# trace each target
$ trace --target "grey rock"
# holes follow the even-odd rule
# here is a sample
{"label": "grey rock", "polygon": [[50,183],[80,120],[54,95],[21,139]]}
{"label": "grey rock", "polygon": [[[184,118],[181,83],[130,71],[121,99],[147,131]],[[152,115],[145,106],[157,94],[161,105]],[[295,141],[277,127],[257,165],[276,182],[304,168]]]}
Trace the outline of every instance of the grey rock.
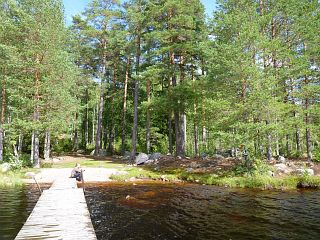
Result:
{"label": "grey rock", "polygon": [[104,157],[108,155],[107,150],[105,149],[101,149],[100,148],[99,153],[98,155],[102,157]]}
{"label": "grey rock", "polygon": [[186,172],[191,173],[194,171],[193,168],[188,168],[187,167]]}
{"label": "grey rock", "polygon": [[8,172],[9,171],[11,167],[9,163],[4,163],[0,165],[0,169],[2,173]]}
{"label": "grey rock", "polygon": [[312,169],[306,169],[298,168],[300,169],[296,169],[294,173],[297,175],[301,176],[303,175],[314,176],[314,170]]}
{"label": "grey rock", "polygon": [[207,159],[208,155],[207,153],[203,153],[200,155],[203,160]]}
{"label": "grey rock", "polygon": [[286,164],[282,163],[278,164],[275,164],[274,166],[277,172],[283,173],[286,174],[290,173],[290,169]]}
{"label": "grey rock", "polygon": [[95,150],[92,150],[90,154],[90,156],[94,156]]}
{"label": "grey rock", "polygon": [[155,163],[155,160],[150,160],[150,159],[146,161],[145,164],[146,164],[150,165]]}
{"label": "grey rock", "polygon": [[279,156],[278,159],[278,163],[286,163],[286,161],[285,157],[281,156]]}
{"label": "grey rock", "polygon": [[57,163],[61,161],[60,158],[52,158],[51,162],[52,160],[52,163]]}
{"label": "grey rock", "polygon": [[159,160],[162,156],[162,154],[157,152],[158,153],[154,153],[150,154],[150,155],[149,159],[152,160]]}
{"label": "grey rock", "polygon": [[219,154],[215,154],[214,156],[213,154],[213,158],[218,159],[224,159],[225,157]]}
{"label": "grey rock", "polygon": [[130,152],[126,151],[125,152],[121,159],[126,161],[129,160],[130,160],[131,154]]}
{"label": "grey rock", "polygon": [[136,157],[135,162],[138,166],[139,165],[144,164],[149,159],[147,154],[143,153],[141,153]]}
{"label": "grey rock", "polygon": [[201,164],[197,164],[196,162],[192,162],[190,165],[191,168],[200,168],[201,166]]}

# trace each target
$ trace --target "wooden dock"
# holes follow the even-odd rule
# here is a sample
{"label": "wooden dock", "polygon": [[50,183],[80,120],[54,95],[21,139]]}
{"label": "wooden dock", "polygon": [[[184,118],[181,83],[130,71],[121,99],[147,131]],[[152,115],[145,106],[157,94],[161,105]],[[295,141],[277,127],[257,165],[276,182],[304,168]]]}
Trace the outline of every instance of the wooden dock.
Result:
{"label": "wooden dock", "polygon": [[77,188],[76,179],[67,178],[62,178],[55,181],[50,189],[43,191],[43,192],[31,214],[15,239],[20,240],[60,239],[67,240],[79,240],[77,239],[93,240],[97,240],[93,227],[83,191],[81,188]]}

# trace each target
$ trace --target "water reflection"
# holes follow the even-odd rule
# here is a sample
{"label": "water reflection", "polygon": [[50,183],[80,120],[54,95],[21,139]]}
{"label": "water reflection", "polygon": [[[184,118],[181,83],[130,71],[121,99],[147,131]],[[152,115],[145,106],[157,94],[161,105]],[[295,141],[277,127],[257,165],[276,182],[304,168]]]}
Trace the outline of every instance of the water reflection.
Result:
{"label": "water reflection", "polygon": [[[39,193],[36,186],[32,185],[22,187],[0,188],[0,240],[10,240],[14,239],[17,234],[32,211],[39,197]],[[42,186],[47,187],[48,186]]]}
{"label": "water reflection", "polygon": [[197,239],[319,239],[320,233],[320,222],[318,218],[320,214],[320,192],[314,191],[295,191],[289,192],[234,190],[208,186],[149,184],[139,184],[135,187],[131,184],[108,184],[96,186],[92,185],[87,187],[87,200],[98,239],[188,239],[192,240]]}

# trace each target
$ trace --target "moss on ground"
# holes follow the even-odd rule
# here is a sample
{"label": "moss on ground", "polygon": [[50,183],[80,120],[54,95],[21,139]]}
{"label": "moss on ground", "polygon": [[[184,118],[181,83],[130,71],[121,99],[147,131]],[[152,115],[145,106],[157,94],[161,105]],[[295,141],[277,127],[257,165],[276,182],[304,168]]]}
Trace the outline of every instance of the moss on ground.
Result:
{"label": "moss on ground", "polygon": [[244,188],[273,189],[296,189],[297,187],[310,188],[320,188],[320,176],[293,176],[273,177],[266,175],[255,175],[233,176],[231,174],[219,175],[211,173],[188,173],[182,170],[178,169],[165,170],[161,171],[156,171],[149,168],[133,167],[123,168],[123,173],[111,176],[112,179],[118,181],[127,181],[133,178],[142,179],[166,180],[171,181],[182,181],[180,180],[201,184],[212,185],[229,187],[233,188],[237,187]]}

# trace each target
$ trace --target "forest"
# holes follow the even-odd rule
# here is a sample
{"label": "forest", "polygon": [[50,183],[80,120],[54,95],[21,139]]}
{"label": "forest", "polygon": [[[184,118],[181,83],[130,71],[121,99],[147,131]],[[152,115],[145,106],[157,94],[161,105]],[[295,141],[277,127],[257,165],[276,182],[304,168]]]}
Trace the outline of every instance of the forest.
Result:
{"label": "forest", "polygon": [[218,0],[216,10],[208,17],[200,0],[92,0],[82,14],[74,16],[70,27],[65,22],[62,0],[0,0],[0,92],[1,96],[0,133],[0,160],[16,166],[40,166],[40,159],[49,159],[52,154],[81,151],[98,155],[129,155],[133,160],[138,152],[170,154],[179,158],[200,156],[228,152],[234,157],[245,149],[251,158],[269,161],[278,156],[307,159],[320,162],[320,3],[316,0]]}

